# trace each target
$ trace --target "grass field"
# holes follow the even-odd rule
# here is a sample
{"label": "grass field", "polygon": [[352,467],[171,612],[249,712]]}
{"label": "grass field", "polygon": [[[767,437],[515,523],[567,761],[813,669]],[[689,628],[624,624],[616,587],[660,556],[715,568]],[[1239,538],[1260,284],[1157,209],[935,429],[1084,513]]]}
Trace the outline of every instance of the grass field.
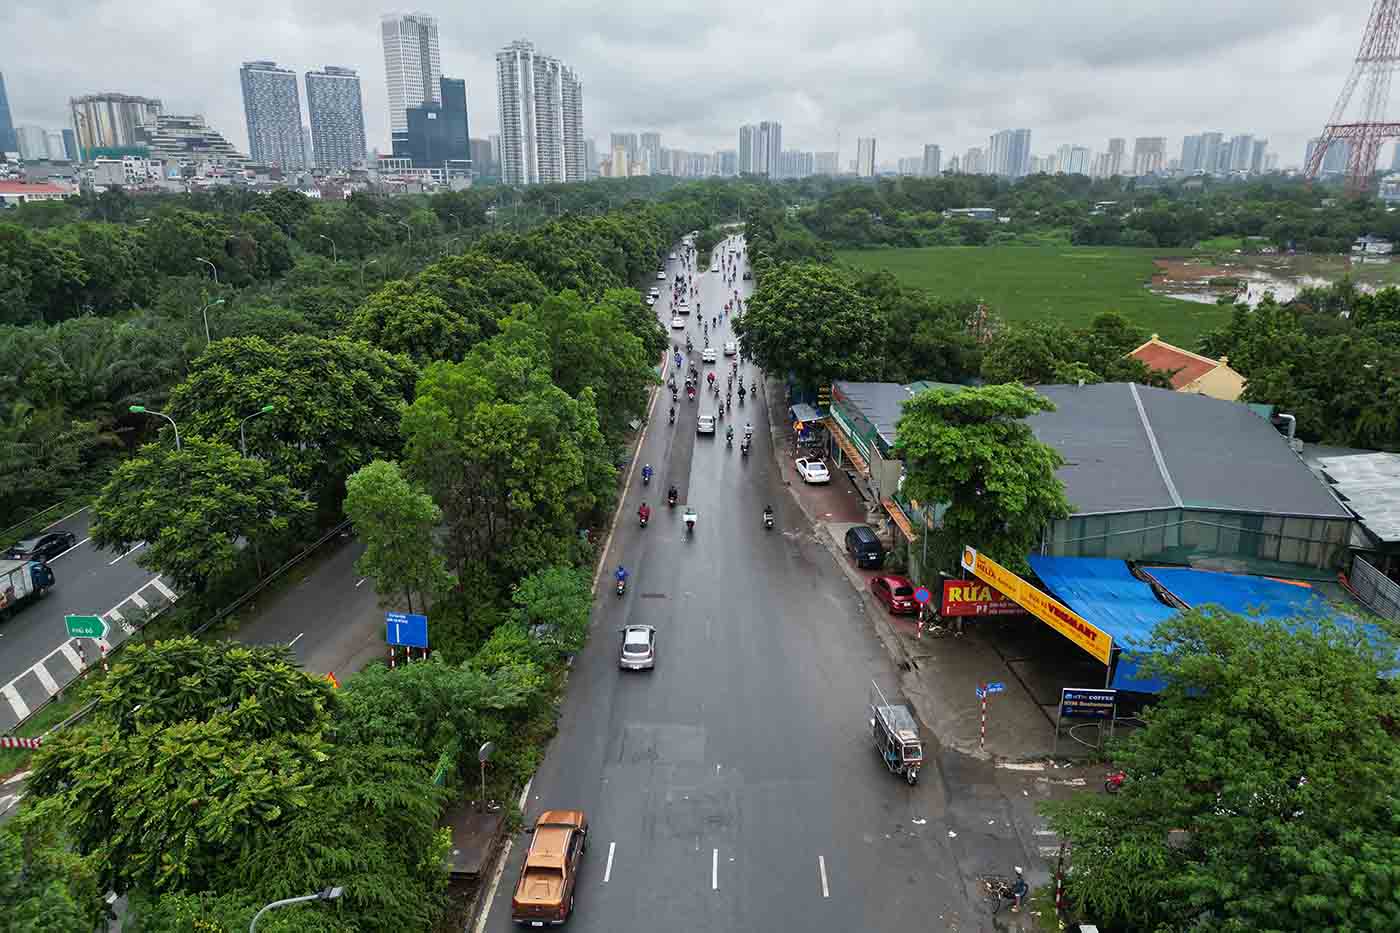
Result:
{"label": "grass field", "polygon": [[840,260],[859,268],[892,271],[905,285],[921,288],[939,298],[970,298],[985,301],[1000,317],[1011,322],[1058,320],[1074,327],[1086,326],[1101,311],[1117,311],[1148,332],[1190,349],[1198,335],[1229,320],[1229,309],[1159,296],[1146,290],[1154,269],[1152,259],[1165,255],[1163,250],[1108,247],[999,247],[940,247],[905,249],[846,250],[837,253]]}

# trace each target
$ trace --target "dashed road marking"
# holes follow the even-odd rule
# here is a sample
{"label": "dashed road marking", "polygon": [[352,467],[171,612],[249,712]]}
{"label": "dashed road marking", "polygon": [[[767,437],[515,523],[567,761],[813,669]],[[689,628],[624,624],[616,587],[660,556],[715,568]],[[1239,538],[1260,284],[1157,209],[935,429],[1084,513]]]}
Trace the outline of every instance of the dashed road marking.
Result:
{"label": "dashed road marking", "polygon": [[1,782],[5,785],[8,785],[20,782],[27,778],[31,772],[30,770],[24,770],[13,775]]}
{"label": "dashed road marking", "polygon": [[92,539],[90,537],[78,542],[51,558],[49,562],[56,560],[64,556],[70,552],[87,543]]}
{"label": "dashed road marking", "polygon": [[54,696],[58,693],[60,688],[44,664],[40,663],[32,668],[34,674],[40,681],[50,696]]}
{"label": "dashed road marking", "polygon": [[718,849],[715,847],[712,851],[712,890],[718,890]]}
{"label": "dashed road marking", "polygon": [[70,641],[65,641],[59,645],[59,651],[78,674],[83,671],[83,664],[80,657]]}
{"label": "dashed road marking", "polygon": [[22,720],[26,718],[30,715],[30,709],[20,696],[12,681],[0,689],[0,694],[4,695],[10,704],[16,716],[17,720]]}
{"label": "dashed road marking", "polygon": [[155,577],[150,581],[150,585],[154,586],[158,590],[169,600],[173,602],[177,599],[176,593],[160,581],[160,577]]}
{"label": "dashed road marking", "polygon": [[86,510],[90,506],[85,506],[57,520],[46,526],[41,530],[45,531],[62,523]]}
{"label": "dashed road marking", "polygon": [[296,636],[288,643],[288,647],[293,647],[304,635],[304,631]]}
{"label": "dashed road marking", "polygon": [[143,541],[134,546],[126,552],[111,560],[108,565],[111,566],[143,547],[146,546],[146,542]]}
{"label": "dashed road marking", "polygon": [[608,855],[603,883],[609,883],[614,859],[616,844],[615,842],[610,842]]}
{"label": "dashed road marking", "polygon": [[819,856],[818,860],[820,877],[822,889],[822,895],[825,899],[830,897],[827,873],[824,858],[824,856]]}

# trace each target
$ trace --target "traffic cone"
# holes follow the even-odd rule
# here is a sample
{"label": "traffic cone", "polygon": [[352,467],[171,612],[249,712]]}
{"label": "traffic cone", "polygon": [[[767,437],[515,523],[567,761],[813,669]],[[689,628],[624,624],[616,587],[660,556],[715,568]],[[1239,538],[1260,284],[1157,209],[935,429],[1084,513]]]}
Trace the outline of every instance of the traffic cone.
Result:
{"label": "traffic cone", "polygon": [[331,684],[333,688],[339,688],[340,684],[333,671],[327,673],[326,678]]}

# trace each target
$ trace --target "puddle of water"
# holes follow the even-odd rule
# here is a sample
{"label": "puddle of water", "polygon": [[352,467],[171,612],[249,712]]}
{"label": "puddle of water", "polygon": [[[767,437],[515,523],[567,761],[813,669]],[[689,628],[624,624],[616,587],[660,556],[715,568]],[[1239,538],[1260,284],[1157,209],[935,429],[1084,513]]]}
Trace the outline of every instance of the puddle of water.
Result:
{"label": "puddle of water", "polygon": [[[1180,300],[1213,305],[1220,299],[1233,297],[1235,302],[1254,307],[1271,292],[1277,302],[1285,303],[1295,298],[1304,288],[1330,285],[1350,274],[1359,291],[1370,292],[1393,283],[1400,271],[1400,261],[1392,268],[1392,256],[1272,257],[1242,257],[1212,265],[1194,262],[1158,261],[1162,270],[1148,287],[1153,293]],[[1225,279],[1233,280],[1239,284],[1211,284]]]}

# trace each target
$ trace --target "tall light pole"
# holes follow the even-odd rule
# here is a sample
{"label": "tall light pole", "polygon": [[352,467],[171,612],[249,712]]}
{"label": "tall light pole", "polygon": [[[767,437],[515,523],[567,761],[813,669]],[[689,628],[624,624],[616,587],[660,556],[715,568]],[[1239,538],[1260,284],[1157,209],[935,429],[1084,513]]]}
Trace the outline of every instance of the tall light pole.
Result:
{"label": "tall light pole", "polygon": [[325,240],[331,244],[333,255],[333,262],[338,263],[338,253],[335,242],[329,237],[323,234],[318,236],[319,238]]}
{"label": "tall light pole", "polygon": [[259,410],[242,419],[239,426],[240,434],[240,444],[241,454],[245,459],[247,456],[247,451],[245,427],[247,422],[252,419],[264,414],[271,413],[274,409],[273,405],[269,404],[264,406]]}
{"label": "tall light pole", "polygon": [[408,243],[411,251],[412,243],[412,229],[410,225],[403,221],[397,221],[397,224],[404,227],[408,232]]}
{"label": "tall light pole", "polygon": [[219,284],[217,267],[209,260],[203,257],[196,257],[196,261],[205,264],[211,269],[216,286]]}
{"label": "tall light pole", "polygon": [[360,285],[363,290],[365,272],[366,268],[370,265],[376,264],[379,261],[376,259],[372,259],[362,264],[360,271]]}
{"label": "tall light pole", "polygon": [[212,302],[207,302],[202,306],[201,311],[206,338],[206,347],[210,344],[211,340],[209,324],[207,316],[207,310],[211,307],[222,305],[225,303],[225,299],[218,299]]}
{"label": "tall light pole", "polygon": [[334,900],[340,898],[343,893],[343,888],[339,886],[334,886],[313,894],[285,899],[272,902],[264,906],[255,914],[250,923],[249,933],[255,933],[258,921],[264,913],[271,910],[299,903],[314,901]]}
{"label": "tall light pole", "polygon": [[181,442],[178,430],[178,426],[172,417],[166,413],[155,410],[149,409],[145,406],[139,405],[131,405],[128,410],[132,413],[141,413],[153,415],[163,418],[171,423],[174,430],[177,451],[181,450]]}

